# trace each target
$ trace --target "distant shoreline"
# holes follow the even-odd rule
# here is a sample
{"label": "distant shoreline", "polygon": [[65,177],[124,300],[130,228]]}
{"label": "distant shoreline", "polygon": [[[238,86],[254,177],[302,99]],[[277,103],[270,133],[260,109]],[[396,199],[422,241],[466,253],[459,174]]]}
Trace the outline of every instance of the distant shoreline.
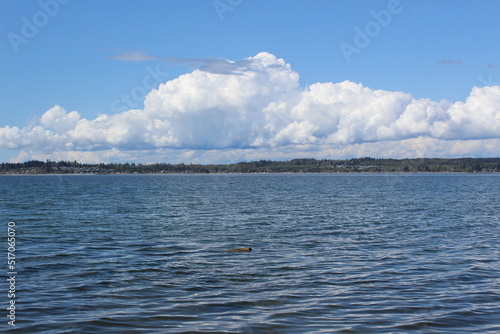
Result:
{"label": "distant shoreline", "polygon": [[21,163],[0,163],[0,175],[140,175],[145,174],[156,175],[183,174],[371,174],[394,174],[437,173],[500,173],[500,158],[445,158],[389,159],[363,158],[346,160],[314,159],[294,159],[286,161],[277,161],[265,160],[227,164],[171,164],[167,163],[139,164],[132,163],[86,164],[73,161],[61,161],[57,162],[49,161],[29,161]]}
{"label": "distant shoreline", "polygon": [[66,173],[62,174],[48,173],[43,174],[39,173],[0,173],[0,177],[7,176],[68,176],[206,176],[210,175],[214,176],[227,175],[301,175],[380,175],[456,175],[495,175],[500,174],[500,172],[497,171],[493,172],[295,172],[274,172],[270,173],[262,172],[255,172],[241,173],[237,172],[225,173],[131,173],[104,173],[100,174],[88,173]]}

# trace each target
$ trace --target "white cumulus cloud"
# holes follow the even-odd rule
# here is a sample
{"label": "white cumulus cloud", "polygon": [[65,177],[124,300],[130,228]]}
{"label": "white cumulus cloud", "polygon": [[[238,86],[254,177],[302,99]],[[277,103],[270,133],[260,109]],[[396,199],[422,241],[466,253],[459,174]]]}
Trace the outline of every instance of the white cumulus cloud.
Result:
{"label": "white cumulus cloud", "polygon": [[473,87],[465,102],[434,101],[427,99],[416,99],[406,93],[371,89],[361,84],[348,81],[337,83],[317,83],[304,88],[299,86],[299,76],[284,60],[264,52],[240,61],[224,61],[225,66],[236,66],[238,70],[210,71],[198,69],[162,84],[148,93],[144,101],[144,109],[134,109],[115,114],[103,114],[94,119],[85,119],[76,111],[68,111],[57,105],[43,113],[35,125],[26,127],[6,126],[0,128],[0,147],[22,151],[17,159],[79,157],[87,161],[109,160],[188,161],[227,161],[231,159],[264,158],[290,158],[304,156],[327,158],[354,156],[406,157],[425,156],[500,155],[498,143],[500,139],[500,86]]}

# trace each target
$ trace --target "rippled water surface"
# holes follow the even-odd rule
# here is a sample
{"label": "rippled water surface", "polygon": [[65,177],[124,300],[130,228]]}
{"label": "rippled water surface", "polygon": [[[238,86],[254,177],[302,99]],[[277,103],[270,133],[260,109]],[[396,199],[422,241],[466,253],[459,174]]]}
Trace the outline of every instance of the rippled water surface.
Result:
{"label": "rippled water surface", "polygon": [[[451,175],[281,175],[268,175],[0,176],[0,199],[1,235],[5,237],[8,221],[15,221],[17,239],[16,332],[23,333],[346,333],[500,333],[500,175],[455,174]],[[6,283],[2,282],[1,302],[3,311],[0,330],[8,329]],[[239,247],[253,247],[253,252],[225,252]],[[4,275],[8,270],[6,263],[0,269]],[[2,252],[6,258],[7,246],[4,241]]]}

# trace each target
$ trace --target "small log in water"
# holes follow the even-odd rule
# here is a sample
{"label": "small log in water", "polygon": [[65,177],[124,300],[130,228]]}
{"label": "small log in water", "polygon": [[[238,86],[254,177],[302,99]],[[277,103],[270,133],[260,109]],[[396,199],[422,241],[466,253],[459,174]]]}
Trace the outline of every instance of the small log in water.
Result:
{"label": "small log in water", "polygon": [[234,249],[230,250],[226,250],[226,251],[231,252],[251,252],[252,250],[252,248],[250,247],[246,247],[242,248]]}

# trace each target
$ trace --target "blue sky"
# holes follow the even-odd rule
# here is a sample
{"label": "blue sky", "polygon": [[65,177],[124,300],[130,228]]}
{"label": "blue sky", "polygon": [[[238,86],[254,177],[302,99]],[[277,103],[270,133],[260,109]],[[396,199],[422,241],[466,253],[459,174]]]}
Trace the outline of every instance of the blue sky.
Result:
{"label": "blue sky", "polygon": [[[383,1],[269,0],[166,0],[162,1],[0,0],[0,129],[19,127],[23,136],[29,136],[43,114],[56,105],[65,109],[56,115],[77,111],[80,119],[93,120],[102,115],[113,115],[132,109],[144,109],[143,94],[184,74],[191,75],[198,67],[213,66],[216,59],[239,61],[266,52],[284,61],[299,78],[299,87],[304,89],[317,83],[340,83],[347,80],[371,89],[410,94],[415,99],[429,99],[433,101],[465,102],[474,87],[500,85],[500,2],[493,0],[465,1],[387,0]],[[225,161],[266,157],[288,158],[297,155],[327,157],[365,154],[380,155],[382,149],[365,146],[376,141],[408,140],[414,138],[444,140],[496,140],[495,135],[477,135],[482,131],[495,133],[497,126],[490,129],[468,129],[470,137],[460,138],[451,133],[443,134],[436,129],[408,135],[408,130],[398,137],[355,136],[351,139],[331,141],[292,138],[279,144],[254,145],[252,141],[234,146],[217,144],[198,150],[199,144],[184,145],[182,140],[147,148],[132,141],[108,140],[105,145],[82,146],[38,148],[28,143],[21,145],[11,141],[20,139],[19,135],[5,135],[0,141],[0,161],[78,156],[82,159],[156,161]],[[412,153],[392,147],[394,157],[424,154],[444,156],[469,155],[498,155],[498,150],[480,151],[468,148],[461,153],[457,146],[447,152],[445,142],[440,150]],[[299,117],[290,121],[302,125],[297,131],[308,132],[315,138],[326,138],[329,134],[319,135],[314,121]],[[113,150],[128,153],[94,156],[92,152]],[[358,51],[347,56],[341,45],[350,45]],[[498,108],[495,104],[490,115],[495,123]],[[124,96],[135,94],[132,103],[124,101]],[[365,145],[362,151],[345,145]],[[130,153],[147,149],[146,155]],[[58,133],[47,123],[44,129]],[[155,119],[166,120],[161,115],[156,113]],[[177,89],[176,94],[185,91],[185,87]],[[228,150],[244,148],[239,153]],[[291,147],[297,144],[303,145],[301,149]],[[190,117],[191,122],[203,121]],[[72,156],[62,151],[73,151]],[[88,154],[79,156],[76,151]]]}

